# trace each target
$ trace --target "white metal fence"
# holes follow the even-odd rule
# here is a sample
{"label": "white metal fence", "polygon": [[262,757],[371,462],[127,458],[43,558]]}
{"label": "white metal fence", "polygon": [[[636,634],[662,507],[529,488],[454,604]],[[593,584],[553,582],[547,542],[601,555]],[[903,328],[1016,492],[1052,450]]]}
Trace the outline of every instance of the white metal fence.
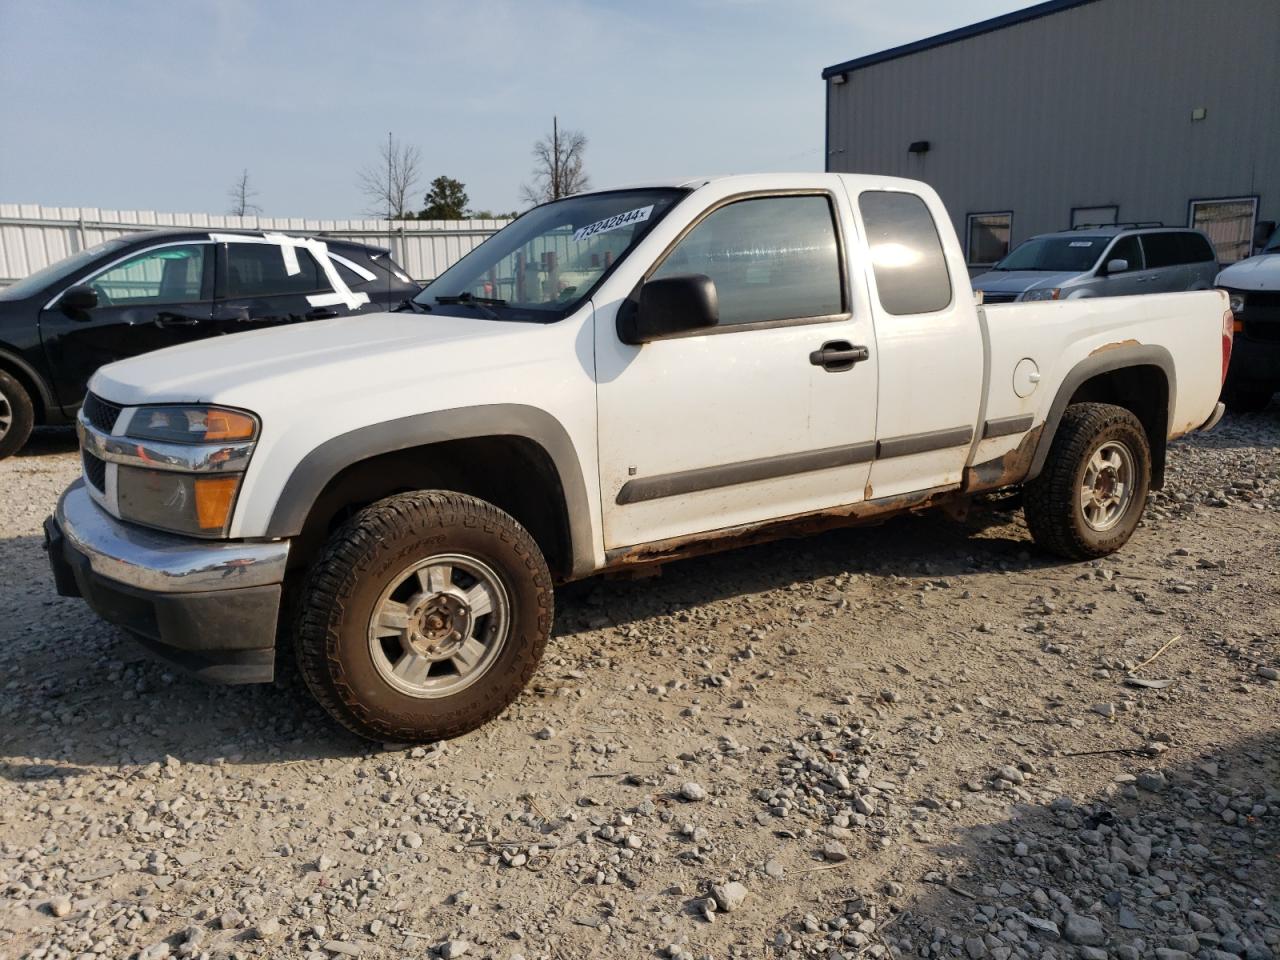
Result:
{"label": "white metal fence", "polygon": [[417,281],[431,280],[510,220],[414,221],[346,220],[230,216],[213,214],[110,210],[95,208],[72,208],[0,203],[0,285],[11,283],[90,246],[134,231],[170,227],[265,230],[356,241],[390,249],[393,257]]}

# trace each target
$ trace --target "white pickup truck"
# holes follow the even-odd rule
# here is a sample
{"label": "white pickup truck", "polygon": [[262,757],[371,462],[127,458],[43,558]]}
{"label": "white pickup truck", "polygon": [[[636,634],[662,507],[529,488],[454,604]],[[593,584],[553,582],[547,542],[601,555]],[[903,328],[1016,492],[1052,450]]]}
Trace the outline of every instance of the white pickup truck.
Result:
{"label": "white pickup truck", "polygon": [[270,681],[278,635],[291,637],[307,685],[338,721],[365,737],[405,741],[453,737],[502,712],[534,673],[553,625],[553,584],[737,545],[965,501],[982,492],[1024,485],[1026,521],[1039,545],[1066,558],[1095,558],[1122,547],[1137,526],[1150,488],[1162,484],[1167,440],[1215,424],[1233,329],[1222,291],[977,307],[960,250],[939,197],[922,183],[882,177],[817,173],[728,177],[583,194],[536,207],[477,248],[399,310],[205,340],[102,367],[79,416],[85,476],[66,491],[45,527],[56,584],[157,651],[211,680]]}

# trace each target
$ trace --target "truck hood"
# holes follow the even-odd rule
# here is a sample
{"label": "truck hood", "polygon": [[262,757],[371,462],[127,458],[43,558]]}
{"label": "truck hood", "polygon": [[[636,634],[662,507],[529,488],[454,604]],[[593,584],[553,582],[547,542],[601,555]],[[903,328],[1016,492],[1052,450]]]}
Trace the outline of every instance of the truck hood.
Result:
{"label": "truck hood", "polygon": [[462,317],[404,311],[338,318],[213,338],[163,349],[106,365],[94,374],[89,389],[112,402],[124,405],[147,403],[220,402],[253,409],[257,403],[271,404],[294,391],[315,394],[322,383],[325,400],[348,392],[392,387],[410,381],[423,382],[446,372],[454,374],[461,359],[471,372],[519,364],[529,358],[520,345],[545,328],[540,324],[492,321],[480,315]]}
{"label": "truck hood", "polygon": [[1241,290],[1280,290],[1280,254],[1267,254],[1255,256],[1238,262],[1220,271],[1215,281],[1215,285]]}
{"label": "truck hood", "polygon": [[1037,271],[989,271],[971,279],[971,289],[999,293],[1019,293],[1033,288],[1062,286],[1080,277],[1079,272]]}

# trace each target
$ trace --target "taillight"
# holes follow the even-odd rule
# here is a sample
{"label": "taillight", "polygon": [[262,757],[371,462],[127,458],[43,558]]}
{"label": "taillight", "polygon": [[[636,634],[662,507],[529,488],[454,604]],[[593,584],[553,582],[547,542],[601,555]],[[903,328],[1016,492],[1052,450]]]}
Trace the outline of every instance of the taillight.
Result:
{"label": "taillight", "polygon": [[1222,339],[1222,357],[1221,382],[1225,383],[1232,351],[1235,323],[1235,319],[1231,310],[1227,310],[1223,316]]}

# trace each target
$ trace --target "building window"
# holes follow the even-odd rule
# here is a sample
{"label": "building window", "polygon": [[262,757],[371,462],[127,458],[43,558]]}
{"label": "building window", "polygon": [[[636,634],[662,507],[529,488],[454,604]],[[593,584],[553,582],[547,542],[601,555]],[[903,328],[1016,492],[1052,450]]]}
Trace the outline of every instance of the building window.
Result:
{"label": "building window", "polygon": [[978,266],[995,264],[1009,253],[1012,215],[1011,211],[1000,213],[989,213],[969,214],[967,220],[967,263]]}
{"label": "building window", "polygon": [[1257,211],[1257,197],[1192,200],[1190,206],[1189,225],[1206,233],[1214,245],[1218,262],[1231,263],[1247,257],[1252,253],[1253,235]]}
{"label": "building window", "polygon": [[1071,211],[1071,228],[1075,229],[1087,227],[1108,226],[1116,224],[1118,216],[1118,205],[1102,205],[1101,206],[1073,207]]}

